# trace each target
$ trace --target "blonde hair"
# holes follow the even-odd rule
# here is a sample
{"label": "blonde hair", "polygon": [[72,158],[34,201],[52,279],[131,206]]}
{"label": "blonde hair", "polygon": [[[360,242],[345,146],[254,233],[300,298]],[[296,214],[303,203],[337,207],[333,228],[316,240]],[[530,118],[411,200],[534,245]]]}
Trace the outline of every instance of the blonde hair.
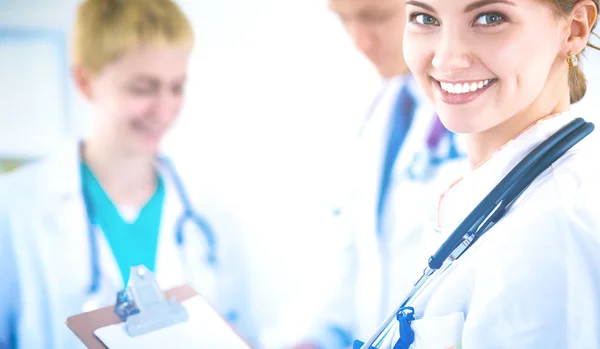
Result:
{"label": "blonde hair", "polygon": [[157,45],[180,46],[192,49],[194,38],[193,30],[187,18],[176,4],[171,0],[84,0],[78,7],[74,23],[72,41],[72,62],[95,74],[99,73],[108,64],[132,48],[147,45]]}

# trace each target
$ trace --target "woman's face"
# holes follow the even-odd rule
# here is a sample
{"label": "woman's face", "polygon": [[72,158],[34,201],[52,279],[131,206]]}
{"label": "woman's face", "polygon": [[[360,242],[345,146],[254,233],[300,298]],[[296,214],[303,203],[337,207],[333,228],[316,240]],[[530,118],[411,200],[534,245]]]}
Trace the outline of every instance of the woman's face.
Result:
{"label": "woman's face", "polygon": [[142,47],[130,50],[107,66],[97,75],[91,79],[90,101],[97,112],[93,127],[98,129],[92,131],[107,135],[114,142],[118,142],[125,152],[153,155],[157,152],[161,141],[180,113],[184,99],[184,86],[188,69],[189,49],[166,47]]}
{"label": "woman's face", "polygon": [[568,30],[566,21],[559,19],[544,0],[407,0],[408,23],[405,31],[404,50],[407,64],[432,101],[444,124],[453,131],[463,133],[480,133],[491,129],[520,114],[542,113],[539,117],[550,114],[558,99],[562,99],[567,87],[568,67],[565,60],[565,47]]}

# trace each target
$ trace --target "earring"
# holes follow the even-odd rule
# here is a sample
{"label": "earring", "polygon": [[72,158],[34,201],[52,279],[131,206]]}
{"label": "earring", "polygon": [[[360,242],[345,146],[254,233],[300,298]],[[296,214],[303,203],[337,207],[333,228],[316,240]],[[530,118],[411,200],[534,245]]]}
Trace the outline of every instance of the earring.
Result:
{"label": "earring", "polygon": [[579,60],[575,53],[574,53],[571,51],[568,52],[567,62],[569,66],[569,67],[574,68],[572,67],[577,67],[579,63]]}

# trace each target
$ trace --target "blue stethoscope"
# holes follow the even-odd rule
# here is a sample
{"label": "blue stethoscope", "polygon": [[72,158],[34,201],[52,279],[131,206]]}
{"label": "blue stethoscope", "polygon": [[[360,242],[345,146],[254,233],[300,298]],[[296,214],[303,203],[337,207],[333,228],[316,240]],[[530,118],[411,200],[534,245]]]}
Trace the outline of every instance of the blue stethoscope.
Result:
{"label": "blue stethoscope", "polygon": [[576,118],[538,146],[505,176],[500,182],[461,223],[435,253],[430,258],[421,278],[416,282],[401,304],[384,321],[370,339],[366,342],[354,341],[354,349],[371,349],[379,347],[393,331],[398,323],[400,338],[393,348],[398,349],[407,349],[414,342],[414,333],[410,327],[410,323],[414,318],[414,308],[410,306],[410,302],[423,291],[427,283],[432,277],[440,275],[451,266],[453,262],[462,256],[476,241],[505,215],[512,205],[537,177],[574,146],[590,134],[594,129],[594,125],[580,118]]}
{"label": "blue stethoscope", "polygon": [[[216,237],[213,230],[205,218],[204,218],[195,211],[184,187],[180,177],[171,161],[165,157],[158,157],[159,166],[170,176],[182,205],[183,211],[177,220],[174,229],[176,242],[179,247],[183,246],[185,242],[185,238],[183,230],[184,224],[189,221],[193,224],[197,226],[204,236],[207,246],[207,263],[212,266],[216,266],[217,262]],[[85,182],[87,181],[82,180],[82,194],[87,216],[87,227],[90,249],[91,280],[88,291],[88,297],[98,293],[100,287],[101,273],[98,241],[92,221],[94,214],[92,206],[89,201],[89,197]],[[82,153],[80,150],[80,161],[83,161],[82,157]]]}

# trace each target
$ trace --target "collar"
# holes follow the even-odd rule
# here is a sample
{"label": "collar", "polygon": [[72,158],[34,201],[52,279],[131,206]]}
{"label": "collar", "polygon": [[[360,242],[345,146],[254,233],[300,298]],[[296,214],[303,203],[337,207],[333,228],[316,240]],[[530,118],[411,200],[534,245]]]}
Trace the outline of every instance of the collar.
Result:
{"label": "collar", "polygon": [[[57,147],[57,149],[46,158],[35,165],[38,171],[40,177],[35,179],[39,182],[41,192],[45,193],[53,197],[64,199],[71,198],[81,193],[81,173],[80,175],[81,149],[80,144],[85,140],[81,138],[74,138],[63,142]],[[162,163],[157,161],[158,170],[161,176],[165,176],[165,170]],[[161,156],[162,157],[168,160],[168,158]]]}
{"label": "collar", "polygon": [[438,225],[441,230],[448,232],[452,232],[495,186],[505,176],[528,154],[538,145],[547,139],[562,127],[575,118],[569,113],[561,113],[552,115],[538,121],[526,129],[515,138],[509,141],[495,152],[486,160],[480,164],[470,172],[451,185],[449,189],[441,196],[438,207]]}

